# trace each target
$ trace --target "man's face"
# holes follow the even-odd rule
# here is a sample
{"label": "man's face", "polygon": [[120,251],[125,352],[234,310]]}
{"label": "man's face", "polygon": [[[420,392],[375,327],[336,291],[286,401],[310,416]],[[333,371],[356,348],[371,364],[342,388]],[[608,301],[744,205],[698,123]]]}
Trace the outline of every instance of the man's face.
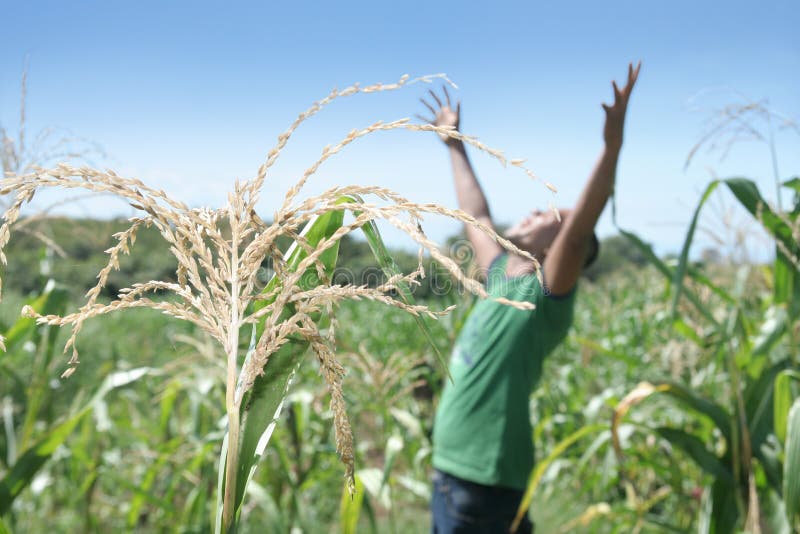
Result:
{"label": "man's face", "polygon": [[532,254],[540,260],[545,256],[562,226],[564,220],[569,214],[570,210],[559,210],[561,222],[552,210],[543,211],[538,209],[533,211],[505,233],[505,237],[520,248]]}

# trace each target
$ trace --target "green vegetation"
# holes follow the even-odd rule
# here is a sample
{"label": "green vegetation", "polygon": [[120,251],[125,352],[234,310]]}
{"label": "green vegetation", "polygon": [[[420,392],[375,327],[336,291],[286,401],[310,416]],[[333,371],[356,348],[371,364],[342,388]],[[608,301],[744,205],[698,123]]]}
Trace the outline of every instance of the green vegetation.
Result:
{"label": "green vegetation", "polygon": [[[541,461],[549,460],[533,496],[532,513],[541,531],[627,532],[638,526],[646,531],[685,531],[696,527],[709,509],[717,475],[725,479],[732,467],[708,460],[712,454],[729,463],[732,449],[715,423],[663,394],[632,407],[617,428],[623,457],[618,457],[612,445],[611,420],[621,400],[641,382],[682,384],[698,396],[720,403],[736,397],[730,377],[734,371],[746,385],[758,384],[758,410],[767,427],[759,435],[779,464],[751,463],[764,527],[784,516],[783,489],[774,475],[788,458],[788,409],[798,396],[797,363],[790,373],[778,364],[798,352],[789,335],[798,336],[798,322],[788,323],[775,302],[775,267],[713,265],[685,279],[684,295],[673,312],[673,279],[679,265],[639,266],[629,263],[582,285],[575,326],[568,340],[548,361],[542,383],[532,398],[536,420],[534,436]],[[57,380],[64,362],[47,336],[61,336],[53,345],[60,348],[66,335],[12,316],[23,298],[8,296],[2,317],[6,334],[16,327],[19,337],[8,336],[8,353],[1,359],[5,430],[0,442],[3,470],[13,467],[8,450],[12,435],[17,452],[26,450],[23,428],[28,425],[31,443],[51,437],[85,406],[92,405],[49,458],[2,519],[13,532],[39,531],[53,524],[59,530],[131,530],[209,532],[213,515],[219,438],[224,434],[224,371],[221,350],[195,328],[142,309],[88,323],[81,342],[84,364],[70,380]],[[315,363],[301,368],[249,490],[243,513],[257,531],[288,532],[293,525],[307,532],[346,530],[356,521],[360,531],[426,532],[432,405],[443,380],[432,351],[411,317],[373,302],[345,302],[337,313],[337,341],[347,373],[342,382],[355,434],[357,500],[348,498],[334,444],[332,419]],[[459,309],[429,326],[440,350],[446,354],[472,300],[450,294],[429,302],[438,308],[457,301]],[[697,304],[723,324],[734,300],[739,306],[738,323],[749,325],[753,340],[721,338]],[[112,373],[145,367],[148,372],[91,405],[96,386]],[[755,361],[736,354],[731,368],[728,344],[753,347],[759,339],[770,343]],[[56,288],[38,305],[63,306],[66,293]],[[781,336],[763,336],[765,324],[781,325]],[[737,283],[746,296],[739,300],[729,294]],[[39,364],[31,365],[31,351],[40,352]],[[772,420],[782,422],[784,430],[772,432]],[[566,439],[574,442],[549,459]],[[28,276],[38,277],[34,262]],[[70,294],[84,291],[73,284]]]}
{"label": "green vegetation", "polygon": [[[475,297],[461,290],[470,280],[446,278],[468,258],[440,256],[428,265],[422,284],[414,286],[417,256],[384,248],[372,220],[397,211],[358,203],[358,194],[387,195],[379,187],[330,190],[301,209],[290,205],[298,189],[290,191],[278,222],[268,225],[253,214],[259,181],[238,188],[231,205],[214,214],[167,203],[159,193],[110,173],[62,167],[47,178],[66,184],[112,185],[147,206],[148,218],[131,222],[30,218],[3,250],[12,261],[3,269],[4,295],[0,326],[6,349],[0,356],[0,532],[332,532],[427,532],[432,413],[447,372],[438,358],[449,353]],[[780,183],[795,198],[789,209],[768,206],[751,180],[736,178],[711,182],[700,200],[680,254],[673,261],[659,258],[641,236],[625,231],[603,243],[600,259],[581,284],[573,328],[566,342],[548,359],[540,386],[531,397],[538,462],[520,513],[532,513],[538,532],[792,532],[800,523],[800,178]],[[148,306],[181,317],[185,288],[212,292],[234,308],[231,331],[204,327],[204,321],[183,322],[131,304],[124,314],[95,316],[80,330],[81,366],[72,378],[60,379],[67,360],[60,353],[71,334],[35,317],[60,316],[81,306],[85,291],[96,291],[99,306],[112,302],[131,280],[147,281],[155,296]],[[775,261],[764,265],[692,264],[689,253],[700,213],[709,197],[726,189],[776,243]],[[303,181],[329,156],[354,139],[380,129],[415,128],[401,121],[354,132],[310,168]],[[320,101],[286,132],[262,169],[261,180],[295,127],[328,101]],[[423,321],[407,311],[424,312],[412,299],[432,310],[456,308],[436,321]],[[269,352],[260,345],[265,333],[289,325]],[[425,209],[460,218],[436,206],[403,204],[411,218]],[[255,228],[272,239],[238,265],[257,238]],[[32,185],[9,179],[10,187],[33,195]],[[363,230],[366,241],[352,239],[342,230]],[[423,244],[424,235],[412,226],[404,230]],[[138,228],[135,256],[125,253]],[[216,309],[207,309],[203,320],[216,321]],[[343,225],[345,209],[357,222]],[[343,290],[324,283],[355,283]],[[251,371],[236,378],[238,364]],[[258,356],[269,365],[248,365]],[[248,290],[234,291],[246,278]]]}

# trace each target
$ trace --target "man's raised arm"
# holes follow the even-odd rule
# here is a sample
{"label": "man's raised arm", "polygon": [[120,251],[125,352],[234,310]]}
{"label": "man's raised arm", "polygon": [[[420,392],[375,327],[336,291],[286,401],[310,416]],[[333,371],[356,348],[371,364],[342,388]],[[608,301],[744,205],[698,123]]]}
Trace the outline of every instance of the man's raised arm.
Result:
{"label": "man's raised arm", "polygon": [[[487,201],[474,172],[462,141],[440,133],[440,138],[447,145],[451,161],[458,204],[460,209],[474,217],[481,223],[493,229],[494,228]],[[460,118],[460,101],[453,110],[448,90],[443,87],[446,104],[431,90],[430,94],[438,108],[421,98],[421,102],[429,109],[435,118],[419,117],[424,121],[437,126],[453,127],[458,130]],[[483,232],[470,225],[465,225],[467,236],[474,248],[476,263],[480,269],[487,270],[492,261],[503,249],[490,237]]]}
{"label": "man's raised arm", "polygon": [[602,104],[606,117],[604,132],[605,147],[574,209],[564,222],[564,226],[559,232],[544,261],[545,278],[550,292],[556,295],[562,295],[571,291],[580,275],[595,226],[609,198],[613,192],[618,159],[623,140],[624,123],[628,102],[641,66],[641,61],[635,68],[629,63],[627,84],[620,90],[613,81],[614,101],[612,105]]}

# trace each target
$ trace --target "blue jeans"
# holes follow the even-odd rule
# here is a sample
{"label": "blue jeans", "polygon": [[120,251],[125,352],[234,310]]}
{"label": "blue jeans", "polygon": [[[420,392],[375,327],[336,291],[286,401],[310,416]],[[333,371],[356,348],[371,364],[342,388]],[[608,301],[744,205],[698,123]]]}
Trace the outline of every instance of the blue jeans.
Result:
{"label": "blue jeans", "polygon": [[[508,532],[523,496],[524,491],[508,488],[487,486],[467,481],[434,469],[433,482],[433,492],[431,504],[432,516],[431,534],[499,534]],[[534,531],[532,524],[526,515],[517,530],[518,534],[530,534]]]}

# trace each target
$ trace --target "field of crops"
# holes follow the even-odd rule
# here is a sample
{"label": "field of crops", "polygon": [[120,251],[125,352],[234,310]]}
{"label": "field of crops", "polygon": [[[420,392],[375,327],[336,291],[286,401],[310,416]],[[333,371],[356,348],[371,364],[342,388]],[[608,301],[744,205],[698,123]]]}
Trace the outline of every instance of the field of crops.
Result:
{"label": "field of crops", "polygon": [[[539,463],[530,510],[540,532],[684,532],[706,523],[708,532],[729,532],[755,520],[763,532],[788,531],[786,502],[797,498],[796,471],[791,471],[786,423],[792,399],[797,399],[798,355],[797,270],[787,261],[773,265],[690,265],[675,261],[642,266],[623,262],[611,272],[581,283],[575,323],[567,342],[548,359],[541,385],[531,398]],[[58,379],[65,366],[60,352],[68,333],[14,316],[25,301],[44,313],[63,313],[81,292],[55,282],[30,297],[8,292],[1,315],[8,351],[1,359],[4,431],[0,440],[3,527],[14,532],[168,531],[209,532],[214,521],[220,448],[225,432],[225,356],[218,345],[197,328],[148,310],[133,310],[88,321],[82,334],[80,370],[66,381]],[[241,511],[242,532],[355,532],[427,532],[432,412],[444,379],[432,349],[411,316],[373,301],[343,302],[334,322],[339,358],[347,372],[341,384],[354,435],[356,494],[349,497],[337,453],[328,393],[316,362],[310,359],[298,370],[262,462],[248,488]],[[458,303],[456,311],[428,325],[439,351],[446,354],[474,298],[453,293],[425,300],[434,309]],[[675,300],[674,273],[681,268],[688,272],[682,298]],[[795,405],[791,423],[796,440],[798,409]]]}

